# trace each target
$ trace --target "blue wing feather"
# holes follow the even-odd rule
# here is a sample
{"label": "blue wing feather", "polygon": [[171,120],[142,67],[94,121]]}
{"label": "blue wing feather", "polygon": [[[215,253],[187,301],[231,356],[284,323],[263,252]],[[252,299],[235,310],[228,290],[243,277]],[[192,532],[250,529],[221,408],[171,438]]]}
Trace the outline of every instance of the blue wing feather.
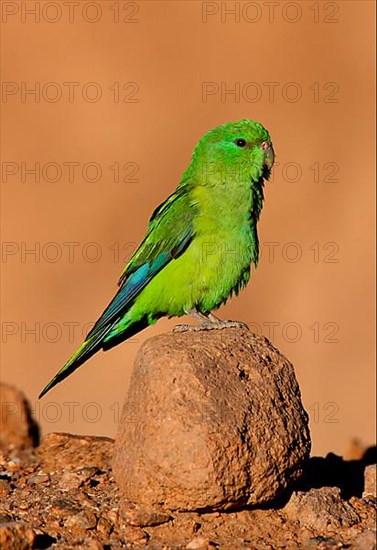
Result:
{"label": "blue wing feather", "polygon": [[120,289],[87,336],[89,338],[106,326],[114,322],[148,282],[166,265],[170,258],[170,253],[164,252],[159,255],[151,264],[148,262],[144,264],[131,274]]}
{"label": "blue wing feather", "polygon": [[190,203],[187,193],[180,188],[156,210],[151,219],[147,235],[125,268],[120,279],[120,288],[112,300],[87,336],[87,339],[95,337],[103,328],[120,320],[132,302],[140,292],[159,271],[168,263],[182,254],[190,243],[194,235],[193,219],[195,215],[195,206]]}

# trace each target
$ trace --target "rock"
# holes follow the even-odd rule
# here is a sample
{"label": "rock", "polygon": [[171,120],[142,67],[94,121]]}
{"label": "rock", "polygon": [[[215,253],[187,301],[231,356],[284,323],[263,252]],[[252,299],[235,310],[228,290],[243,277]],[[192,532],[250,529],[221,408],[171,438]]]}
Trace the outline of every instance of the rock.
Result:
{"label": "rock", "polygon": [[69,528],[82,529],[86,530],[95,528],[97,524],[97,519],[94,513],[88,510],[83,510],[77,514],[70,516],[65,520],[64,525]]}
{"label": "rock", "polygon": [[21,462],[19,457],[14,457],[8,461],[6,465],[8,471],[11,472],[19,472],[21,468]]}
{"label": "rock", "polygon": [[[87,539],[84,539],[85,546],[85,550],[102,550],[104,549],[104,545],[97,540],[95,539],[89,538],[85,538]],[[81,549],[82,548],[84,547],[80,545]]]}
{"label": "rock", "polygon": [[361,533],[356,536],[351,546],[351,550],[376,550],[376,529],[364,529]]}
{"label": "rock", "polygon": [[359,522],[360,518],[352,506],[348,502],[341,499],[340,493],[340,489],[335,487],[324,487],[320,489],[312,489],[307,492],[297,492],[293,493],[289,501],[283,509],[289,519],[298,521],[304,527],[320,531],[325,531],[329,529],[335,529],[341,526],[345,526],[349,527]]}
{"label": "rock", "polygon": [[160,510],[155,509],[153,510],[139,509],[137,506],[131,505],[124,500],[121,506],[121,513],[122,517],[126,522],[132,526],[142,527],[159,525],[167,522],[171,520],[171,516],[167,514]]}
{"label": "rock", "polygon": [[39,428],[31,416],[30,407],[23,393],[9,384],[0,383],[0,404],[1,408],[0,429],[0,448],[4,449],[9,448],[23,448],[31,446],[36,446],[39,442]]}
{"label": "rock", "polygon": [[38,454],[44,470],[48,472],[62,470],[64,469],[70,472],[77,470],[77,465],[82,462],[88,467],[93,467],[98,470],[106,468],[112,456],[113,450],[113,440],[106,437],[80,436],[62,433],[50,433],[43,438],[42,443],[38,449]]}
{"label": "rock", "polygon": [[376,498],[376,483],[377,485],[376,477],[376,473],[377,465],[373,464],[365,467],[364,476],[364,485],[363,498],[367,498],[371,496]]}
{"label": "rock", "polygon": [[2,497],[6,497],[10,490],[10,485],[9,481],[4,479],[0,479],[0,498]]}
{"label": "rock", "polygon": [[65,518],[69,516],[77,514],[81,511],[81,507],[78,502],[74,499],[64,498],[58,497],[53,499],[51,503],[51,508],[53,512],[55,518]]}
{"label": "rock", "polygon": [[100,517],[97,523],[97,531],[103,535],[106,539],[108,537],[111,531],[111,526],[110,522],[105,519],[107,518],[101,517]]}
{"label": "rock", "polygon": [[36,485],[43,483],[49,482],[49,480],[50,480],[48,475],[43,473],[39,473],[36,475],[31,477],[27,480],[27,484],[31,485],[35,484]]}
{"label": "rock", "polygon": [[1,550],[25,550],[32,549],[35,538],[35,535],[33,529],[25,523],[21,522],[0,523],[0,546]]}
{"label": "rock", "polygon": [[138,354],[115,445],[113,471],[124,498],[146,507],[161,506],[169,510],[223,510],[242,505],[259,505],[273,500],[300,477],[310,451],[310,439],[307,415],[302,406],[300,393],[292,365],[266,338],[251,334],[248,330],[225,329],[220,331],[163,334],[145,342]]}
{"label": "rock", "polygon": [[146,544],[148,540],[148,534],[144,531],[141,529],[137,527],[126,526],[122,528],[122,533],[127,542],[131,542],[142,544]]}
{"label": "rock", "polygon": [[101,470],[95,467],[85,467],[87,468],[82,468],[74,472],[70,471],[65,472],[61,477],[59,482],[59,486],[62,490],[67,491],[77,489],[97,473]]}
{"label": "rock", "polygon": [[191,540],[186,546],[186,550],[207,550],[209,545],[209,539],[201,536],[198,536]]}

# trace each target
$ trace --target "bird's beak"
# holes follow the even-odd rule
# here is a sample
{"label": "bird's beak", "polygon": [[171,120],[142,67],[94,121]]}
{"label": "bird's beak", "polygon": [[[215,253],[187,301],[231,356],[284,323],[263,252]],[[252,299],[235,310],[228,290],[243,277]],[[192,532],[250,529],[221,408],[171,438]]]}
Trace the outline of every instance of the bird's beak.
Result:
{"label": "bird's beak", "polygon": [[267,141],[263,141],[261,145],[261,149],[264,151],[265,155],[265,160],[264,164],[266,168],[267,168],[269,172],[272,168],[274,163],[275,156],[273,148],[272,143]]}

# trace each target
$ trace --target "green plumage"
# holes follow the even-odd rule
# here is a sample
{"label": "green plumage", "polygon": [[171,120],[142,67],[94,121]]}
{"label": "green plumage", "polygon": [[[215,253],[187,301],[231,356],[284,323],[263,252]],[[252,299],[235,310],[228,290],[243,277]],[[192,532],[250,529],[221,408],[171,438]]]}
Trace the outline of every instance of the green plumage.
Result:
{"label": "green plumage", "polygon": [[192,160],[177,189],[152,215],[146,236],[126,266],[120,278],[118,292],[88,335],[86,340],[41,393],[40,397],[75,370],[101,348],[108,349],[155,322],[162,316],[181,316],[190,311],[195,310],[206,315],[224,303],[233,293],[237,294],[248,282],[250,275],[250,264],[257,266],[259,249],[257,230],[257,224],[263,204],[263,181],[268,177],[273,164],[274,156],[269,134],[259,123],[247,119],[238,122],[225,124],[208,132],[195,147]]}

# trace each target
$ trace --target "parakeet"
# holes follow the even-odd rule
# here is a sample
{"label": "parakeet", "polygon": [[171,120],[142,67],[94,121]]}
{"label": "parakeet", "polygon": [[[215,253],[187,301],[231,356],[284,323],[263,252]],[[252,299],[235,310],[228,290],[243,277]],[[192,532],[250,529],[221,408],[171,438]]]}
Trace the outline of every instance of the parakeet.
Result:
{"label": "parakeet", "polygon": [[119,279],[119,290],[88,334],[84,342],[43,390],[40,397],[73,372],[100,349],[107,350],[154,323],[162,316],[177,317],[189,314],[202,323],[194,327],[178,325],[177,330],[201,330],[243,325],[233,321],[222,321],[212,314],[212,310],[219,308],[233,293],[237,294],[249,281],[251,264],[257,267],[259,250],[257,226],[264,199],[263,191],[264,179],[268,179],[274,160],[274,151],[268,131],[260,123],[250,120],[242,120],[221,125],[209,131],[195,146],[192,159],[177,188],[152,214],[145,237],[125,267]]}

